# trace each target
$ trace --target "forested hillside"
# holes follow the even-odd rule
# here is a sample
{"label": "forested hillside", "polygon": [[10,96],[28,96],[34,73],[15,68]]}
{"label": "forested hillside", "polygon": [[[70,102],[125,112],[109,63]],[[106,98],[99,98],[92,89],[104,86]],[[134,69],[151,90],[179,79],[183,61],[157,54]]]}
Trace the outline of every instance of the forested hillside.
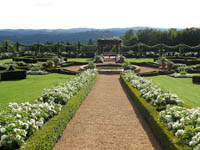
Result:
{"label": "forested hillside", "polygon": [[[24,29],[16,30],[8,30],[10,29],[4,30],[0,30],[0,42],[7,40],[24,43],[25,44],[31,44],[36,42],[45,43],[49,41],[50,42],[59,42],[57,41],[69,42],[71,43],[80,41],[82,43],[87,43],[91,38],[94,42],[98,38],[107,38],[115,36],[119,37],[121,36],[127,31],[133,28],[136,32],[142,29],[144,29],[147,27],[134,27],[132,28],[122,28],[102,29],[83,28],[65,29],[61,29],[49,30],[45,29],[41,30],[22,30]],[[168,29],[164,29],[160,28],[159,30],[166,30]]]}

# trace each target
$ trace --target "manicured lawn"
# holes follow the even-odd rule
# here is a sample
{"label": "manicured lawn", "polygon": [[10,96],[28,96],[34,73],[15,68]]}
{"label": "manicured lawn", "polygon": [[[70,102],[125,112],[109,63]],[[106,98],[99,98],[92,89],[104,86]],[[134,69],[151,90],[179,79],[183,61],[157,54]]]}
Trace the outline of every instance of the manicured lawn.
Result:
{"label": "manicured lawn", "polygon": [[95,59],[91,58],[68,58],[68,61],[83,62],[91,62]]}
{"label": "manicured lawn", "polygon": [[155,84],[160,85],[161,88],[166,91],[170,91],[173,93],[177,94],[179,97],[181,99],[187,104],[194,107],[200,106],[200,85],[194,84],[192,83],[192,79],[190,78],[174,78],[167,76],[157,76],[153,77],[146,77],[146,79],[152,79],[152,80]]}
{"label": "manicured lawn", "polygon": [[18,103],[27,101],[31,101],[39,97],[42,92],[44,88],[49,88],[62,82],[64,82],[71,77],[73,77],[72,75],[54,74],[49,74],[47,75],[29,75],[28,74],[27,79],[14,81],[0,81],[0,108],[5,108],[9,102],[16,102]]}
{"label": "manicured lawn", "polygon": [[126,61],[129,62],[154,62],[153,58],[126,58]]}
{"label": "manicured lawn", "polygon": [[4,60],[0,60],[0,64],[6,63],[7,62],[11,62],[13,60],[11,59],[2,59]]}

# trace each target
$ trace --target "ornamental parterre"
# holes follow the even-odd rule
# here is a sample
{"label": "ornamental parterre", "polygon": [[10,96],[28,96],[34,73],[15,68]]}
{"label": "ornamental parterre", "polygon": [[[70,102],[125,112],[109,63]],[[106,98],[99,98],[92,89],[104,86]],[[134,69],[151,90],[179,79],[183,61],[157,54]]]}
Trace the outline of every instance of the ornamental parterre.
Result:
{"label": "ornamental parterre", "polygon": [[66,83],[60,85],[50,89],[45,89],[38,100],[35,100],[34,103],[29,103],[29,102],[17,104],[18,103],[9,103],[7,110],[0,112],[0,149],[15,149],[20,147],[24,145],[26,140],[35,132],[40,128],[41,128],[43,124],[51,118],[59,113],[62,109],[62,105],[66,104],[68,100],[78,93],[78,91],[90,81],[96,74],[96,70],[87,70],[70,80],[66,81]]}

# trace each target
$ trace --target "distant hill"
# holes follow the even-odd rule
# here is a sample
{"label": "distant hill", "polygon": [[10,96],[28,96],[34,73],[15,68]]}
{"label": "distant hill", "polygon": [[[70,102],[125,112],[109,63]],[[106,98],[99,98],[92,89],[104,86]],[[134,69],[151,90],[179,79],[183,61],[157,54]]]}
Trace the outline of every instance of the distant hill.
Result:
{"label": "distant hill", "polygon": [[[66,42],[70,42],[70,43],[79,41],[82,43],[87,43],[89,39],[91,39],[95,42],[97,38],[107,38],[115,36],[121,37],[126,31],[130,29],[134,29],[136,31],[141,30],[146,28],[148,27],[133,27],[131,28],[117,28],[103,29],[83,28],[62,29],[52,29],[54,30],[46,29],[35,30],[29,29],[19,29],[15,30],[11,29],[4,29],[0,30],[0,42],[4,41],[5,40],[9,40],[17,42],[21,42],[27,44],[31,44],[37,42],[39,42],[44,43],[48,41],[53,42],[63,41]],[[154,28],[152,29],[164,30],[169,30],[166,28]]]}

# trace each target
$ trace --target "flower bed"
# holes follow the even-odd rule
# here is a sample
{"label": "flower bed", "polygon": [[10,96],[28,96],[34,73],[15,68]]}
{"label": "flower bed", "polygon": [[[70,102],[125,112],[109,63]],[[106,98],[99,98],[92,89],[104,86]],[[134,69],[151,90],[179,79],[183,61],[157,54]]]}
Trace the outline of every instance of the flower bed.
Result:
{"label": "flower bed", "polygon": [[190,74],[183,74],[173,73],[175,74],[171,74],[170,76],[176,78],[192,78],[192,75]]}
{"label": "flower bed", "polygon": [[140,90],[141,94],[140,96],[142,97],[149,102],[154,106],[155,106],[159,108],[161,106],[165,106],[169,104],[172,104],[177,105],[183,103],[183,101],[179,99],[177,95],[173,94],[172,94],[169,92],[165,92],[160,88],[158,86],[154,85],[153,84],[151,80],[148,80],[138,76],[132,71],[128,70],[123,73],[125,80],[126,80],[131,83],[132,86],[137,89]]}
{"label": "flower bed", "polygon": [[27,74],[32,75],[44,75],[48,74],[48,72],[40,70],[38,71],[33,71],[29,70],[31,71],[27,71]]}
{"label": "flower bed", "polygon": [[[197,122],[198,115],[197,115],[193,115],[195,111],[197,113],[199,110],[191,109],[188,108],[190,107],[180,103],[181,101],[175,95],[169,96],[167,93],[162,101],[158,103],[154,101],[156,98],[159,102],[157,95],[157,93],[160,93],[161,89],[152,88],[156,91],[152,95],[153,91],[152,91],[146,95],[150,95],[151,99],[150,100],[146,100],[146,96],[142,96],[142,92],[140,91],[145,89],[148,91],[146,87],[151,87],[152,85],[151,81],[146,81],[142,79],[129,71],[127,71],[122,74],[121,75],[121,80],[135,104],[138,108],[145,119],[148,123],[153,133],[157,139],[160,143],[163,149],[168,150],[191,150],[194,146],[199,144],[190,141],[192,138],[196,140],[198,139],[198,134],[192,134],[195,132],[183,132],[189,134],[181,134],[182,130],[177,133],[177,132],[181,125],[180,126],[172,116],[170,117],[165,114],[170,113],[168,109],[172,107],[180,108],[187,111],[192,112],[193,116],[192,120],[188,120],[190,126],[193,122]],[[169,117],[171,122],[171,127],[172,125],[173,127],[172,122],[177,129],[173,130],[173,128],[170,128],[172,131],[168,130],[167,126],[166,121]],[[195,125],[187,127],[185,126],[188,130],[189,131],[193,131],[190,129],[195,129],[193,130],[197,132],[197,130],[193,127],[198,124],[196,123]],[[161,111],[157,108],[161,105],[165,105],[165,107],[161,110],[165,110],[160,112]],[[132,78],[136,83],[137,84],[133,85]],[[189,115],[185,112],[182,112],[185,116]],[[176,117],[180,118],[178,117],[184,116],[179,114],[179,116],[176,114]],[[186,138],[180,138],[180,134]],[[140,80],[139,83],[138,83],[134,80]],[[189,118],[186,117],[187,119],[183,121],[186,121]],[[175,105],[181,105],[179,106],[173,106]],[[174,113],[176,113],[177,112],[175,110]],[[188,139],[189,135],[190,137],[188,141]],[[198,149],[198,146],[195,148]],[[193,135],[192,137],[190,136]]]}
{"label": "flower bed", "polygon": [[57,115],[51,119],[39,130],[32,136],[27,140],[26,145],[23,145],[25,146],[20,149],[23,150],[28,150],[45,149],[47,150],[52,149],[57,142],[58,138],[60,138],[62,134],[68,123],[71,119],[87,95],[94,84],[97,76],[97,73],[95,73],[95,76],[91,76],[89,81],[88,81],[87,85],[83,86],[79,92],[69,100],[67,104],[63,106],[63,107],[60,114]]}
{"label": "flower bed", "polygon": [[[42,93],[41,97],[32,104],[28,103],[23,103],[19,104],[15,103],[10,103],[7,110],[0,113],[0,138],[1,136],[0,145],[0,149],[4,149],[9,150],[18,148],[25,144],[25,141],[35,132],[40,128],[41,128],[43,124],[51,118],[56,115],[61,111],[62,105],[64,105],[84,87],[88,85],[96,76],[96,72],[93,70],[87,70],[71,80],[69,80],[65,83],[61,85],[51,89],[47,89]],[[69,107],[69,111],[71,111]]]}
{"label": "flower bed", "polygon": [[160,112],[160,116],[159,118],[161,122],[165,122],[167,125],[168,130],[171,130],[174,134],[175,136],[179,137],[182,143],[190,146],[193,147],[194,150],[199,150],[200,148],[200,108],[196,108],[188,109],[183,107],[177,106],[172,106],[174,107],[168,106],[166,110]]}

